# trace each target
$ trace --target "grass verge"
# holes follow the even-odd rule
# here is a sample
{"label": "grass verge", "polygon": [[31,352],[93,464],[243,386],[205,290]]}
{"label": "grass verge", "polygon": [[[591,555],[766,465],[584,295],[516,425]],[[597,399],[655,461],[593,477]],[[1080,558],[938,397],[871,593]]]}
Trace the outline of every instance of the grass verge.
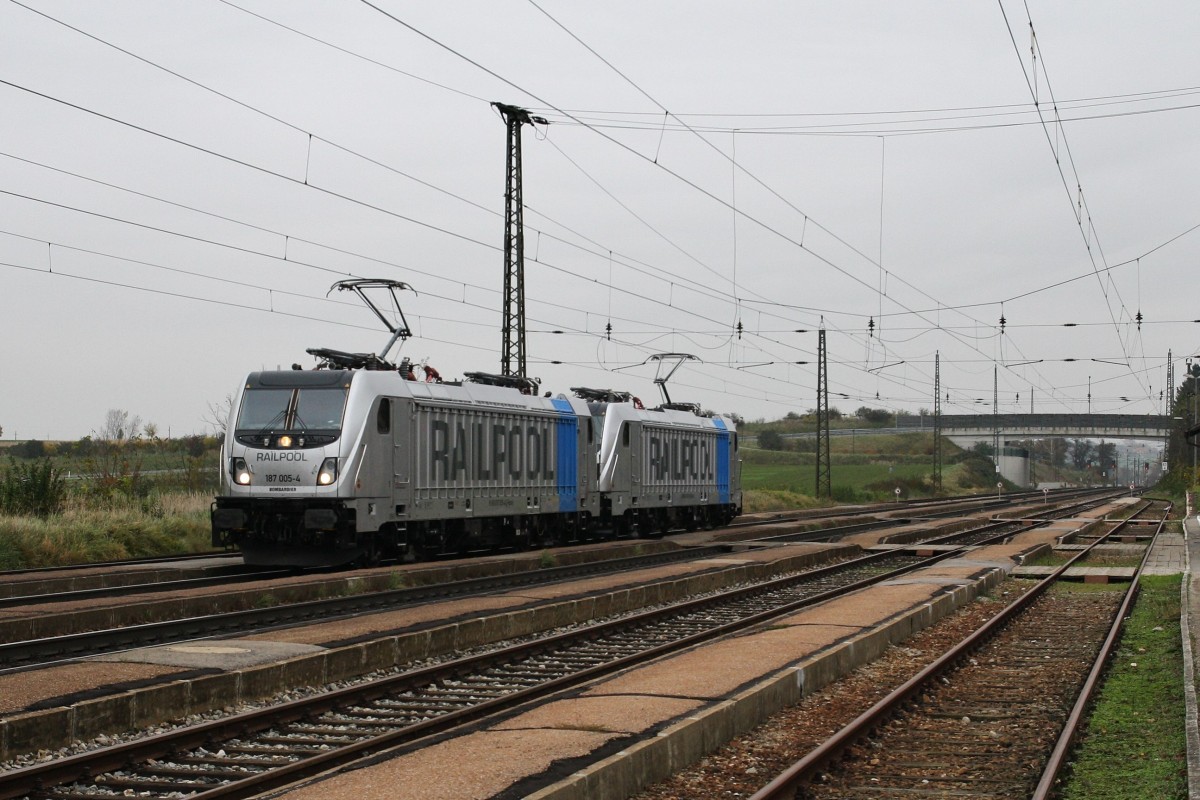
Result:
{"label": "grass verge", "polygon": [[70,507],[62,513],[47,517],[0,515],[0,569],[19,569],[205,551],[210,549],[210,526],[208,514],[211,495],[171,493],[104,509],[91,509],[78,506]]}
{"label": "grass verge", "polygon": [[1153,798],[1157,800],[1185,800],[1187,794],[1185,715],[1180,614],[1180,576],[1146,576],[1142,579],[1140,595],[1126,624],[1125,633],[1089,719],[1087,730],[1074,756],[1072,773],[1058,795],[1065,800],[1128,800],[1132,798]]}

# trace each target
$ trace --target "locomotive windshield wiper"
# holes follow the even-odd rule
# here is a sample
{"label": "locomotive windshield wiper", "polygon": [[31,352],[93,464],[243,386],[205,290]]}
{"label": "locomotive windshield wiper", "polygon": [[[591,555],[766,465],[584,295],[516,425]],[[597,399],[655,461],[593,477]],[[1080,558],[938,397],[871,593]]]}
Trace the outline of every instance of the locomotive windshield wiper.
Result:
{"label": "locomotive windshield wiper", "polygon": [[297,412],[299,389],[291,389],[288,401],[284,408],[277,413],[259,429],[257,435],[262,435],[267,434],[274,430],[274,426],[279,422],[283,422],[283,428],[286,430],[291,428],[291,424],[288,420],[293,420]]}
{"label": "locomotive windshield wiper", "polygon": [[269,420],[257,431],[256,435],[264,435],[269,433],[274,430],[275,424],[285,419],[287,412],[286,408],[277,413],[276,415]]}

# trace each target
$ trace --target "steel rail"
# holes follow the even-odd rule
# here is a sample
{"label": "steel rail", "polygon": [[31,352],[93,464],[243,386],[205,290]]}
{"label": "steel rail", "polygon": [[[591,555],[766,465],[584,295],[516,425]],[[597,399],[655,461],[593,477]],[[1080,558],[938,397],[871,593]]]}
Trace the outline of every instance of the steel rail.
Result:
{"label": "steel rail", "polygon": [[1123,632],[1124,626],[1140,588],[1140,580],[1154,544],[1164,527],[1173,505],[1168,504],[1140,564],[1112,627],[1101,648],[1050,756],[1030,800],[1049,800],[1081,731],[1081,727]]}
{"label": "steel rail", "polygon": [[1074,556],[962,641],[879,701],[751,796],[750,800],[791,800],[801,788],[812,781],[818,771],[836,760],[852,746],[879,728],[903,706],[925,690],[928,684],[952,669],[1024,612],[1074,565],[1129,521],[1125,520],[1117,524],[1114,529]]}
{"label": "steel rail", "polygon": [[[913,498],[841,508],[835,507],[794,511],[776,512],[770,518],[735,521],[723,527],[733,529],[775,524],[791,521],[813,521],[852,516],[863,516],[902,511],[906,512],[919,510],[927,506],[933,509],[953,507],[933,514],[924,515],[913,513],[912,520],[948,515],[960,511],[982,510],[989,507],[1009,505],[1045,497],[1053,502],[1115,491],[1112,487],[1097,488],[1075,488],[1050,490],[1048,496],[1037,490],[1008,493],[1001,500],[985,494],[961,495],[942,498]],[[972,506],[966,510],[960,506]]]}
{"label": "steel rail", "polygon": [[110,586],[0,597],[0,609],[31,605],[61,603],[114,596],[176,591],[226,585],[291,576],[298,574],[294,569],[261,569],[249,568],[253,571],[233,572],[229,574]]}
{"label": "steel rail", "polygon": [[705,558],[729,552],[728,544],[523,571],[410,588],[391,589],[361,594],[112,628],[0,644],[0,674],[13,669],[24,669],[54,660],[64,660],[137,647],[193,640],[231,633],[282,627],[303,622],[326,621],[360,613],[392,609],[426,601],[555,582],[584,576],[617,572],[686,560]]}
{"label": "steel rail", "polygon": [[[890,527],[898,527],[936,518],[967,513],[959,508],[932,514],[928,514],[921,517],[903,518],[874,519],[866,522],[767,536],[745,541],[769,543],[780,542],[804,542],[829,540],[854,533]],[[1092,497],[1069,506],[1055,508],[1052,513],[1063,514],[1092,507],[1098,502],[1105,502],[1106,496],[1098,500]],[[960,531],[956,533],[921,541],[927,544],[940,542],[962,536],[964,532]],[[973,508],[969,511],[983,511],[990,505],[995,506],[997,501],[991,499],[988,503]],[[998,520],[1006,523],[1011,520]]]}
{"label": "steel rail", "polygon": [[7,570],[0,570],[0,577],[9,577],[57,571],[72,571],[96,568],[106,568],[130,566],[145,566],[160,563],[170,564],[174,563],[215,558],[235,558],[238,554],[225,550],[193,554],[186,554],[151,557],[112,561],[79,563],[48,567],[37,567]]}

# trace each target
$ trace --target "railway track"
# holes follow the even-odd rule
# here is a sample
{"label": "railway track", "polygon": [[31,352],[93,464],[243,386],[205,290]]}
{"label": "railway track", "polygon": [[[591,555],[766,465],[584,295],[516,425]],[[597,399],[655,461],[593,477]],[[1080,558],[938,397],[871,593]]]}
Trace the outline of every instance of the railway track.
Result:
{"label": "railway track", "polygon": [[[1049,797],[1087,704],[1137,591],[1137,577],[1125,592],[1055,593],[1050,591],[1070,566],[1131,523],[1125,519],[963,642],[858,717],[753,796],[752,800],[906,797],[955,797],[1000,800]],[[1156,529],[1162,530],[1165,512]]]}
{"label": "railway track", "polygon": [[161,564],[186,564],[190,562],[207,560],[217,558],[241,558],[225,550],[204,553],[149,557],[101,562],[92,562],[45,567],[35,567],[6,570],[0,570],[0,579],[19,578],[65,572],[99,569],[112,569],[128,567],[143,567]]}
{"label": "railway track", "polygon": [[[590,575],[606,574],[686,560],[705,558],[728,551],[728,546],[711,546],[651,555],[601,561],[419,587],[388,590],[177,619],[0,643],[0,673],[68,659],[74,659],[141,647],[268,630],[287,626],[333,620],[353,615],[392,610],[419,603],[573,579]],[[976,543],[1003,531],[1012,532],[1030,524],[1000,521],[934,540],[938,543]],[[1095,498],[1054,511],[1053,515],[1064,516],[1100,501]],[[769,537],[763,541],[803,541],[820,532]],[[823,538],[836,537],[835,530],[847,533],[846,527],[825,530]]]}
{"label": "railway track", "polygon": [[[926,559],[899,553],[876,553],[863,558],[572,631],[328,693],[14,771],[0,777],[0,798],[18,797],[36,789],[42,798],[94,797],[96,792],[164,798],[178,792],[196,792],[196,798],[246,797],[370,755],[407,744],[525,702],[543,700],[554,693],[626,667],[764,622],[804,607],[960,554],[960,549]],[[1012,531],[994,534],[1000,540]]]}
{"label": "railway track", "polygon": [[246,797],[320,771],[462,725],[635,664],[739,630],[939,560],[892,554],[874,554],[865,558],[628,617],[328,693],[22,769],[0,774],[0,798],[22,797],[34,791],[47,798],[95,797],[96,793],[156,797],[202,789],[195,798]]}
{"label": "railway track", "polygon": [[328,621],[360,614],[393,610],[420,603],[545,584],[690,560],[708,558],[728,552],[728,546],[717,545],[631,557],[598,561],[408,588],[403,588],[229,612],[4,643],[0,643],[0,673],[43,665],[53,662],[160,644],[175,643],[209,637],[247,633],[305,623]]}
{"label": "railway track", "polygon": [[1079,498],[1084,506],[1088,497],[1122,495],[1110,488],[1057,490],[1051,494],[1036,492],[1014,493],[998,499],[992,497],[966,496],[932,501],[928,499],[906,500],[894,503],[860,507],[854,510],[835,511],[825,514],[782,514],[775,517],[731,523],[727,528],[738,529],[779,524],[786,521],[803,521],[906,511],[903,516],[869,520],[796,533],[763,538],[758,541],[826,541],[854,533],[941,518],[996,510],[1019,503],[1040,500],[1059,502]]}
{"label": "railway track", "polygon": [[[23,606],[66,603],[85,600],[162,592],[179,591],[286,577],[299,573],[294,569],[264,569],[233,565],[209,571],[206,576],[105,585],[86,588],[73,588],[78,583],[77,579],[68,578],[55,581],[37,581],[33,592],[0,597],[0,608],[11,608]],[[20,586],[9,586],[12,591],[20,591]]]}
{"label": "railway track", "polygon": [[[763,537],[753,541],[773,543],[819,541],[836,541],[853,534],[866,531],[898,526],[904,522],[913,522],[917,520],[892,520],[877,520],[814,530]],[[1002,525],[1015,525],[1014,530],[1019,529],[1023,522],[1003,519],[971,529],[921,540],[920,544],[969,544],[986,539]],[[1098,493],[1093,491],[1085,493],[1079,502],[1045,511],[1038,517],[1042,519],[1060,518],[1095,507],[1099,503],[1122,493],[1110,491]],[[961,510],[952,510],[924,516],[920,519],[929,519],[959,514]]]}

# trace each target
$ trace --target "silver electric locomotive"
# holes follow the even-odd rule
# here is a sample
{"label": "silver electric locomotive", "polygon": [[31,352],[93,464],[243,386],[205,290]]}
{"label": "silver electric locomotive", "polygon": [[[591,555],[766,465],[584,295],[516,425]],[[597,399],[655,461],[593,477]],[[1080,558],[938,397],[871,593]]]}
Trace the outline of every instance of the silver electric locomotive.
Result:
{"label": "silver electric locomotive", "polygon": [[394,327],[363,292],[368,289],[396,291],[407,286],[391,281],[355,279],[334,286],[357,291],[393,334],[381,355],[308,350],[321,360],[318,369],[251,372],[236,397],[223,448],[222,489],[212,508],[213,545],[239,547],[249,564],[316,565],[377,562],[380,558],[427,558],[491,550],[539,547],[622,535],[658,536],[670,529],[723,524],[741,512],[741,491],[736,426],[730,418],[702,416],[690,407],[673,404],[651,410],[626,393],[577,388],[572,396],[541,394],[536,380],[469,372],[462,381],[444,381],[429,367],[420,381],[407,359],[396,366],[384,359],[389,348],[408,334],[406,325]]}

